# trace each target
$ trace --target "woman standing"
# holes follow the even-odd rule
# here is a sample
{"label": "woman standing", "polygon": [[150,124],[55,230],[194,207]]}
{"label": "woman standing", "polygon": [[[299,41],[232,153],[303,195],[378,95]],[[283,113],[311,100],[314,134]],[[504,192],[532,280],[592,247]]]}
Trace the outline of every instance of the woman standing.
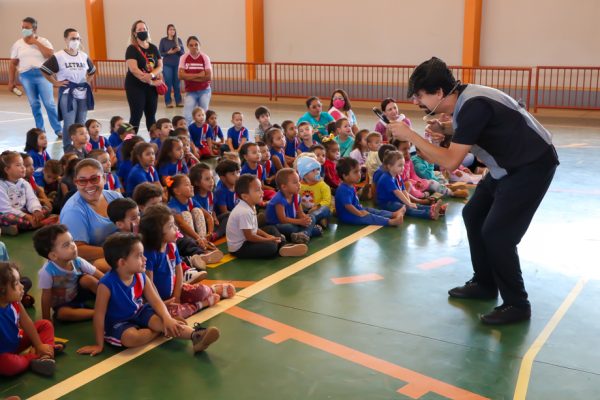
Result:
{"label": "woman standing", "polygon": [[180,83],[178,76],[178,68],[180,56],[184,54],[183,44],[177,33],[175,26],[172,24],[167,25],[167,36],[162,38],[159,44],[159,49],[160,53],[163,58],[163,73],[165,82],[167,86],[167,91],[165,95],[165,103],[167,108],[173,108],[171,96],[171,89],[173,89],[175,101],[177,107],[183,107],[181,94]]}
{"label": "woman standing", "polygon": [[347,118],[347,119],[351,126],[353,135],[355,135],[359,130],[356,117],[351,108],[351,104],[347,94],[343,89],[337,89],[331,94],[330,104],[328,112],[334,119],[336,121],[341,118]]}
{"label": "woman standing", "polygon": [[[96,71],[95,66],[86,53],[80,50],[81,44],[81,38],[77,30],[69,28],[64,31],[65,48],[45,61],[41,68],[44,75],[54,86],[59,88],[58,95],[58,118],[63,121],[63,132],[68,132],[71,125],[75,123],[84,124],[87,118],[87,111],[94,109],[94,102],[92,90],[88,82]],[[63,139],[63,150],[71,144],[71,137],[67,134]]]}
{"label": "woman standing", "polygon": [[306,106],[308,110],[298,121],[297,126],[302,122],[307,121],[313,128],[313,139],[321,144],[321,138],[328,135],[327,129],[327,125],[335,120],[332,116],[326,112],[322,112],[322,104],[318,97],[313,96],[306,100]]}
{"label": "woman standing", "polygon": [[187,40],[188,51],[180,59],[178,73],[179,79],[184,80],[186,95],[184,103],[184,116],[188,124],[192,124],[192,112],[195,107],[200,107],[206,112],[209,106],[211,95],[211,88],[212,68],[210,59],[207,55],[200,51],[200,44],[199,39],[195,36],[190,36]]}
{"label": "woman standing", "polygon": [[147,26],[144,21],[138,20],[132,26],[130,34],[130,44],[127,49],[125,57],[128,70],[125,81],[125,90],[130,109],[130,118],[129,123],[134,126],[137,132],[143,114],[146,120],[146,125],[148,129],[156,122],[155,113],[156,115],[158,96],[156,86],[162,84],[161,76],[162,70],[162,60],[158,49],[155,45],[151,43]]}
{"label": "woman standing", "polygon": [[61,126],[58,119],[56,106],[54,102],[52,85],[44,79],[40,69],[45,60],[53,54],[53,47],[48,40],[37,35],[37,22],[34,18],[28,17],[22,20],[22,32],[23,38],[16,41],[11,48],[11,62],[9,66],[9,77],[8,90],[13,91],[16,87],[16,74],[18,70],[21,82],[24,88],[38,129],[45,131],[41,103],[45,108],[51,125],[57,136],[62,137]]}

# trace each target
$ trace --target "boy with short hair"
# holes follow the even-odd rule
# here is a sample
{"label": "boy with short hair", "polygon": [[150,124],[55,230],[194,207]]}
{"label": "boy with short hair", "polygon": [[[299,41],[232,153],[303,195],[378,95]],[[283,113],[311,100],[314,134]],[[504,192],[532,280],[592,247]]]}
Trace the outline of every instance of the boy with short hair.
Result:
{"label": "boy with short hair", "polygon": [[75,153],[80,160],[86,158],[90,149],[91,149],[91,145],[89,142],[89,135],[86,128],[83,124],[78,123],[74,123],[68,128],[68,133],[71,139],[71,144],[65,147],[64,153]]}
{"label": "boy with short hair", "polygon": [[140,211],[136,202],[129,198],[120,198],[114,200],[108,205],[107,212],[109,219],[115,224],[119,231],[126,232],[138,233],[138,229],[140,220]]}
{"label": "boy with short hair", "polygon": [[158,146],[158,149],[160,149],[162,144],[170,135],[171,131],[173,131],[173,125],[171,121],[167,118],[160,118],[156,123],[158,130],[158,137],[150,141]]}
{"label": "boy with short hair", "polygon": [[305,244],[309,242],[311,237],[322,235],[322,227],[316,224],[315,217],[304,213],[300,203],[300,179],[296,171],[290,168],[284,168],[277,172],[276,180],[279,191],[269,202],[266,209],[266,220],[268,225],[273,225],[293,243],[301,243]]}
{"label": "boy with short hair", "polygon": [[324,228],[328,226],[331,214],[332,202],[331,189],[323,180],[321,176],[321,167],[313,153],[306,153],[299,156],[296,161],[296,168],[301,179],[300,198],[300,202],[304,212],[309,215],[312,215],[320,226]]}
{"label": "boy with short hair", "polygon": [[108,237],[103,246],[105,257],[112,269],[99,282],[94,318],[94,328],[96,344],[78,349],[77,353],[95,355],[103,351],[105,341],[110,344],[121,347],[137,347],[148,343],[161,334],[182,339],[190,339],[193,344],[194,353],[202,351],[219,338],[221,332],[215,327],[203,328],[199,326],[192,328],[173,319],[158,294],[153,284],[146,281],[144,250],[140,236],[130,233],[115,233]]}
{"label": "boy with short hair", "polygon": [[255,111],[255,117],[259,124],[255,131],[255,142],[263,141],[265,132],[272,127],[270,120],[270,110],[264,106],[259,106]]}
{"label": "boy with short hair", "polygon": [[239,199],[236,195],[235,188],[235,184],[240,175],[240,165],[234,161],[228,160],[222,160],[216,167],[216,172],[220,180],[216,187],[214,194],[216,210],[217,215],[219,215],[232,211]]}
{"label": "boy with short hair", "polygon": [[238,152],[243,144],[249,140],[249,136],[248,129],[243,126],[243,113],[235,111],[237,112],[233,112],[231,121],[233,125],[227,132],[227,143],[222,147],[222,152],[227,151],[233,151]]}
{"label": "boy with short hair", "polygon": [[254,175],[244,174],[235,182],[235,192],[240,200],[231,213],[227,223],[226,237],[229,252],[239,258],[269,258],[277,255],[284,256],[304,256],[308,250],[305,244],[286,245],[285,237],[273,226],[267,226],[262,230],[258,228],[256,205],[262,201],[263,194],[261,183]]}
{"label": "boy with short hair", "polygon": [[406,208],[404,207],[395,212],[362,207],[356,194],[355,185],[359,183],[361,176],[359,163],[355,159],[348,157],[339,159],[335,170],[342,180],[337,190],[335,196],[335,204],[338,220],[343,223],[358,225],[370,225],[393,226],[401,225]]}
{"label": "boy with short hair", "polygon": [[103,273],[98,270],[91,264],[82,258],[78,257],[77,247],[67,227],[61,224],[44,226],[34,234],[33,239],[34,247],[39,255],[48,260],[38,272],[38,285],[42,292],[42,318],[50,320],[52,308],[57,319],[63,321],[79,321],[91,319],[94,314],[94,309],[86,307],[86,302],[93,299],[97,289],[99,279],[103,278]]}

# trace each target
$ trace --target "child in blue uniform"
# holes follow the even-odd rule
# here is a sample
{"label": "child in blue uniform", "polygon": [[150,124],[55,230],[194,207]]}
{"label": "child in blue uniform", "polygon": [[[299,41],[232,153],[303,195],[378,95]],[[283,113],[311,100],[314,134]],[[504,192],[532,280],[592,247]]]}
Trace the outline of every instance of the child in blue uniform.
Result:
{"label": "child in blue uniform", "polygon": [[153,284],[148,284],[145,269],[146,259],[140,236],[130,233],[115,233],[107,238],[103,246],[105,257],[112,269],[101,279],[98,289],[94,319],[95,345],[81,347],[77,353],[95,355],[103,351],[105,341],[115,346],[132,347],[143,346],[164,332],[166,336],[192,340],[194,352],[202,351],[219,338],[219,330],[213,327],[205,328],[195,328],[179,323],[170,316],[164,304],[161,300]]}
{"label": "child in blue uniform", "polygon": [[239,201],[234,190],[235,186],[235,182],[239,179],[240,173],[240,167],[238,163],[230,160],[222,160],[216,167],[216,172],[219,176],[220,180],[216,187],[215,194],[215,203],[217,215],[225,214],[232,211],[235,206]]}
{"label": "child in blue uniform", "polygon": [[127,178],[125,187],[127,196],[130,198],[134,190],[137,185],[144,182],[151,182],[159,187],[160,185],[158,174],[154,167],[155,155],[154,145],[146,142],[140,142],[134,146],[132,153],[132,167]]}
{"label": "child in blue uniform", "polygon": [[158,157],[158,174],[163,185],[167,185],[165,178],[169,176],[174,176],[178,174],[188,174],[189,171],[186,163],[184,157],[183,144],[177,137],[170,137],[164,140]]}

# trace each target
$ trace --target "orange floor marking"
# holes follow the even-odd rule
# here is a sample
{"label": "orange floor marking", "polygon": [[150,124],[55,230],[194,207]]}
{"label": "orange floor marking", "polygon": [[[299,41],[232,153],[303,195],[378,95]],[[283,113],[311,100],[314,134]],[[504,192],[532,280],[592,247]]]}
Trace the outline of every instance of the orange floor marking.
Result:
{"label": "orange floor marking", "polygon": [[344,277],[335,278],[331,278],[331,281],[335,284],[339,285],[342,284],[346,284],[366,282],[380,280],[385,279],[381,275],[374,273],[359,275]]}
{"label": "orange floor marking", "polygon": [[450,257],[446,257],[438,259],[429,262],[423,263],[418,265],[418,268],[425,270],[429,270],[452,264],[458,261],[457,259]]}
{"label": "orange floor marking", "polygon": [[230,315],[274,332],[264,337],[264,339],[276,344],[292,339],[304,344],[397,379],[408,383],[396,392],[417,399],[430,392],[450,399],[473,400],[483,400],[487,398],[411,370],[361,352],[290,326],[236,306],[224,311]]}
{"label": "orange floor marking", "polygon": [[247,281],[225,280],[209,280],[207,279],[200,282],[205,285],[221,284],[228,283],[233,284],[235,288],[245,288],[250,286],[255,283],[257,282],[255,281]]}
{"label": "orange floor marking", "polygon": [[218,239],[214,242],[213,243],[214,245],[218,246],[222,244],[226,243],[226,237],[221,237],[223,238]]}
{"label": "orange floor marking", "polygon": [[235,259],[236,259],[236,257],[228,253],[229,254],[225,254],[221,261],[217,262],[219,263],[207,264],[207,268],[216,268],[222,265]]}

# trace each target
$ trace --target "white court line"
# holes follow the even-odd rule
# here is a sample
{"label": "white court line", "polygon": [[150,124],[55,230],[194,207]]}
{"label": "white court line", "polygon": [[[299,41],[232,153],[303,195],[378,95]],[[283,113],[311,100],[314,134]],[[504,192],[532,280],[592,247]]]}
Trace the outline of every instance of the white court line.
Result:
{"label": "white court line", "polygon": [[21,121],[31,120],[35,118],[32,117],[34,116],[27,118],[14,119],[6,120],[0,120],[0,123],[12,122]]}
{"label": "white court line", "polygon": [[17,115],[32,115],[31,113],[27,113],[21,112],[10,111],[0,110],[0,113],[19,114]]}

